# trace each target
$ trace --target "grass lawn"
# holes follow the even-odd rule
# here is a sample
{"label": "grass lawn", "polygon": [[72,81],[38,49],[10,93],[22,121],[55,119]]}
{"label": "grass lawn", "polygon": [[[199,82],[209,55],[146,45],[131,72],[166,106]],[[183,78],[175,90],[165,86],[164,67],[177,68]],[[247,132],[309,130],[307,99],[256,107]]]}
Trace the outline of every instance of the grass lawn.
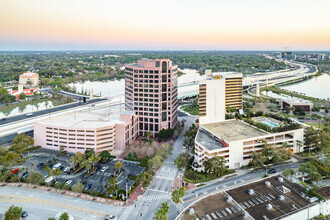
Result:
{"label": "grass lawn", "polygon": [[[198,183],[205,182],[220,178],[221,176],[220,177],[210,174],[202,172],[197,172],[193,170],[189,167],[187,167],[185,171],[183,179],[188,182],[193,183]],[[224,174],[223,176],[230,174],[235,173],[235,170],[231,169],[228,169]]]}
{"label": "grass lawn", "polygon": [[192,115],[199,115],[199,106],[194,107],[191,105],[186,105],[182,107],[182,111],[183,109],[186,113],[187,112]]}
{"label": "grass lawn", "polygon": [[314,122],[305,122],[305,124],[312,126],[316,128],[324,129],[323,128],[325,127],[323,123],[319,123],[321,124]]}

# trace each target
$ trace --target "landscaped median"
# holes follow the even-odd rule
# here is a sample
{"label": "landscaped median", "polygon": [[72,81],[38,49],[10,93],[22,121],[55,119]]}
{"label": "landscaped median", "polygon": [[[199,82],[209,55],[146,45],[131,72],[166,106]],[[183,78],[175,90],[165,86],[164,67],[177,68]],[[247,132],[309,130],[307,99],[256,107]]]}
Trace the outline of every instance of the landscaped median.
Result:
{"label": "landscaped median", "polygon": [[52,188],[54,187],[43,186],[25,183],[0,183],[0,186],[3,187],[18,187],[35,189],[45,191],[54,192],[52,193],[62,194],[68,196],[77,197],[83,199],[109,204],[118,206],[122,206],[126,203],[124,201],[120,201],[107,198],[98,197],[96,196],[92,196],[87,194],[81,193],[76,193],[72,191],[60,189]]}

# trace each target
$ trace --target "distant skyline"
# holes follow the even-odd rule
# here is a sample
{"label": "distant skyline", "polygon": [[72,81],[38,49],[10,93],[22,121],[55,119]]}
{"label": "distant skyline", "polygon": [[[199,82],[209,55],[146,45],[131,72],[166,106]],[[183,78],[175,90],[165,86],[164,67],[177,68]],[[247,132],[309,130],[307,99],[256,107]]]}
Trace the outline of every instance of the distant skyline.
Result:
{"label": "distant skyline", "polygon": [[311,50],[330,51],[330,0],[278,0],[274,1],[260,0],[175,0],[160,1],[146,0],[123,0],[119,1],[105,0],[23,0],[2,0],[0,4],[0,51],[35,50],[260,50],[264,51],[271,50],[279,51],[287,46],[291,50],[298,51]]}

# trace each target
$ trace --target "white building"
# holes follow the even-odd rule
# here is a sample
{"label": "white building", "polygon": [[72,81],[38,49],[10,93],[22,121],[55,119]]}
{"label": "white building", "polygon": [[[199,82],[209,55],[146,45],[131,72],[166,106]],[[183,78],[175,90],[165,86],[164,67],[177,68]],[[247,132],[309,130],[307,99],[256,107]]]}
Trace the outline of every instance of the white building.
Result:
{"label": "white building", "polygon": [[38,73],[26,72],[22,74],[20,74],[19,79],[19,84],[21,84],[25,86],[29,86],[34,87],[38,86],[39,82],[39,77]]}
{"label": "white building", "polygon": [[206,74],[207,80],[200,81],[199,88],[199,120],[200,124],[210,123],[217,122],[225,120],[226,108],[230,107],[238,109],[242,109],[242,74],[240,73],[227,72],[217,73],[210,73],[209,70]]}
{"label": "white building", "polygon": [[282,148],[283,144],[286,143],[292,146],[290,149],[292,153],[300,152],[301,150],[297,144],[298,140],[303,142],[304,138],[304,133],[303,128],[299,129],[276,133],[270,133],[239,120],[227,120],[225,121],[200,125],[200,126],[195,139],[195,151],[193,167],[198,171],[204,170],[203,162],[215,156],[221,156],[225,158],[227,167],[231,169],[236,169],[248,164],[250,160],[250,156],[253,151],[260,152],[264,143],[263,140],[270,144],[275,146],[278,148]]}

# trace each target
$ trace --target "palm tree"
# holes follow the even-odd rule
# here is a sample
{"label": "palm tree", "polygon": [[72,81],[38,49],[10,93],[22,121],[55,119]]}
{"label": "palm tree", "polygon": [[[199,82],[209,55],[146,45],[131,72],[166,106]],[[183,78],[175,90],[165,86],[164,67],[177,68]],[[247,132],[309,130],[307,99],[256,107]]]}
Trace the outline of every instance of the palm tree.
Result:
{"label": "palm tree", "polygon": [[121,169],[123,166],[123,165],[119,160],[115,165],[115,169],[116,171]]}
{"label": "palm tree", "polygon": [[87,169],[87,170],[89,174],[92,165],[91,164],[89,160],[84,160],[81,165]]}
{"label": "palm tree", "polygon": [[105,184],[106,189],[108,194],[111,195],[113,195],[116,191],[116,197],[119,189],[119,186],[116,179],[113,177],[109,179],[108,183]]}
{"label": "palm tree", "polygon": [[89,160],[92,164],[92,168],[94,168],[95,164],[101,160],[101,156],[98,154],[92,154],[89,159]]}
{"label": "palm tree", "polygon": [[169,211],[169,207],[167,203],[165,202],[163,202],[160,208],[160,209],[157,210],[155,214],[156,219],[159,220],[167,220],[167,216]]}

